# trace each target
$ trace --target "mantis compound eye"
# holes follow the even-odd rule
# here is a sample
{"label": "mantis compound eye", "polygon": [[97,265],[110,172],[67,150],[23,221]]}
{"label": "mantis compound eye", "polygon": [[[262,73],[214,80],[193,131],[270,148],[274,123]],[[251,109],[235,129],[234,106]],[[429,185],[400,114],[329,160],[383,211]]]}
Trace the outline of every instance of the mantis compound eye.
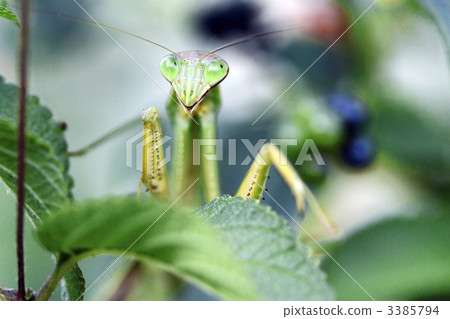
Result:
{"label": "mantis compound eye", "polygon": [[227,76],[229,69],[228,65],[224,60],[220,59],[214,59],[212,60],[206,64],[203,75],[204,77],[204,81],[209,85],[212,87],[218,84],[219,83]]}
{"label": "mantis compound eye", "polygon": [[176,56],[172,55],[169,55],[164,58],[161,61],[160,65],[160,69],[163,75],[169,82],[173,82],[177,79],[180,69],[179,62]]}

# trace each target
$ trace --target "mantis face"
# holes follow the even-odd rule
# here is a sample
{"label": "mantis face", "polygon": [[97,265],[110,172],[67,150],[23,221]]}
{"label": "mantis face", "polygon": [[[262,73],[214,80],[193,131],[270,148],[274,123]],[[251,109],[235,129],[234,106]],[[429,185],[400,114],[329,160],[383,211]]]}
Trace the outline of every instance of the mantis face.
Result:
{"label": "mantis face", "polygon": [[160,66],[162,74],[171,83],[179,101],[182,103],[186,111],[192,112],[210,90],[224,80],[228,73],[229,69],[228,65],[223,59],[216,55],[205,51],[190,51],[182,51],[176,54],[171,54],[162,59]]}

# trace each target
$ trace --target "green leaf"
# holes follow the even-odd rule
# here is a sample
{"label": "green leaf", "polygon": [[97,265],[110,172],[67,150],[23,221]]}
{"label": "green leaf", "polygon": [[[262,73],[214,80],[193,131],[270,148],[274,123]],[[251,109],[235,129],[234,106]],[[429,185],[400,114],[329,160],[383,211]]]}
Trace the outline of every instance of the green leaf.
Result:
{"label": "green leaf", "polygon": [[60,269],[71,266],[72,263],[87,257],[100,254],[114,254],[121,255],[124,251],[127,255],[152,262],[156,265],[180,277],[193,282],[209,290],[226,299],[241,300],[250,300],[257,299],[241,265],[234,258],[228,247],[221,242],[210,226],[198,217],[193,216],[184,208],[172,208],[166,203],[153,198],[143,201],[130,197],[113,197],[104,199],[86,201],[68,206],[63,212],[49,216],[38,228],[38,237],[47,249],[54,253],[63,254],[72,256]]}
{"label": "green leaf", "polygon": [[0,2],[0,18],[4,18],[13,22],[18,26],[20,26],[18,21],[17,17],[12,10],[10,10],[8,2],[4,0],[3,0],[1,1]]}
{"label": "green leaf", "polygon": [[[41,106],[38,98],[30,95],[27,99],[26,154],[26,210],[34,224],[38,224],[41,218],[54,210],[60,209],[70,199],[70,190],[72,186],[72,180],[68,173],[67,145],[63,135],[63,131],[58,122],[53,120],[51,112],[45,107]],[[0,178],[12,192],[16,193],[17,149],[17,124],[18,88],[14,85],[4,83],[4,79],[0,77],[0,138],[2,142],[0,146]]]}
{"label": "green leaf", "polygon": [[[377,300],[446,300],[450,294],[450,257],[448,245],[450,241],[450,216],[444,215],[423,214],[414,218],[405,217],[386,220],[361,230],[342,242],[340,246],[332,253],[333,258],[350,274]],[[328,259],[323,262],[323,269],[327,272],[329,281],[336,291],[339,300],[371,300],[368,296],[350,279],[334,261]]]}
{"label": "green leaf", "polygon": [[[30,217],[34,224],[38,224],[42,217],[54,210],[61,209],[67,200],[67,190],[63,174],[63,169],[60,163],[53,155],[49,145],[34,135],[26,135],[26,181],[25,185],[26,191],[26,209]],[[14,194],[16,190],[17,170],[17,144],[16,127],[10,122],[0,118],[0,139],[2,142],[0,146],[0,176],[3,181]]]}
{"label": "green leaf", "polygon": [[259,205],[256,201],[235,197],[224,196],[214,200],[196,212],[197,215],[204,216],[218,231],[244,265],[256,285],[258,293],[266,300],[330,300],[334,298],[330,286],[326,283],[324,274],[318,267],[318,262],[311,257],[308,248],[300,242],[296,233],[286,225],[285,221],[264,205]]}
{"label": "green leaf", "polygon": [[[26,212],[34,225],[38,225],[43,217],[63,207],[71,196],[70,192],[73,182],[68,172],[69,166],[67,155],[67,144],[63,135],[63,131],[59,123],[53,120],[51,112],[45,107],[40,105],[39,98],[30,95],[27,99],[26,154],[26,178],[25,185],[26,191],[25,204]],[[11,84],[6,84],[0,76],[0,141],[0,179],[15,195],[17,187],[17,122],[18,88]],[[68,275],[66,282],[68,290],[79,290],[76,294],[80,295],[84,290],[84,280],[80,277],[81,271],[74,268]],[[72,279],[79,277],[80,282],[76,282]]]}
{"label": "green leaf", "polygon": [[82,296],[85,291],[85,280],[82,272],[76,263],[64,277],[62,281],[62,299],[68,301],[72,301],[83,300]]}

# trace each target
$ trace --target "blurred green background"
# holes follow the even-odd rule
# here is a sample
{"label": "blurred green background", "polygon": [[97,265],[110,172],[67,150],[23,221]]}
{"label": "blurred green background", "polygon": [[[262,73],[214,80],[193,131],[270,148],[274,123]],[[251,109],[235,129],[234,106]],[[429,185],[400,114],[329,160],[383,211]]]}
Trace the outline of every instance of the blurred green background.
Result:
{"label": "blurred green background", "polygon": [[[230,64],[230,74],[222,85],[223,102],[219,115],[219,137],[241,139],[248,138],[254,145],[259,138],[298,138],[300,146],[304,139],[313,138],[326,162],[325,167],[299,167],[300,172],[315,191],[321,203],[341,228],[338,240],[329,238],[322,228],[307,217],[305,223],[313,237],[324,240],[327,251],[377,300],[450,299],[450,200],[450,138],[449,5],[444,1],[378,0],[320,60],[315,61],[374,1],[332,1],[292,0],[279,2],[266,0],[242,1],[131,1],[107,0],[82,3],[92,15],[102,23],[134,33],[162,44],[175,51],[194,49],[209,50],[249,34],[295,27],[299,28],[229,48],[217,53]],[[159,73],[159,60],[168,53],[144,42],[119,34],[113,36],[145,68],[145,73],[101,30],[89,25],[50,15],[34,13],[32,17],[30,88],[53,112],[55,118],[68,122],[67,138],[71,151],[80,148],[127,120],[138,116],[144,107],[156,106],[162,115],[165,133],[170,136],[170,127],[164,105],[167,98],[164,92],[146,73],[151,74],[166,91],[170,86]],[[71,159],[71,173],[75,180],[74,197],[78,199],[136,192],[140,174],[136,168],[126,166],[125,142],[142,130],[137,126],[85,156]],[[14,198],[0,186],[0,284],[12,288],[16,283],[14,232]],[[51,270],[53,261],[34,239],[28,222],[26,242],[26,280],[28,286],[37,289]],[[17,27],[7,21],[0,20],[0,73],[9,82],[17,83],[16,69]],[[339,300],[364,300],[370,298],[333,261],[324,257],[323,266]],[[223,193],[234,194],[249,165],[239,165],[250,153],[238,142],[238,166],[220,162]],[[33,0],[33,8],[87,18],[72,0]],[[295,203],[277,173],[273,171],[268,186],[269,192],[289,211],[295,211]],[[111,263],[114,258],[100,257],[80,263],[89,286]],[[108,271],[87,293],[86,300],[107,299],[107,284],[127,262]],[[213,298],[189,286],[178,299],[208,299]],[[304,76],[253,125],[250,125],[313,63]],[[298,147],[288,147],[288,157],[295,159],[300,151]],[[358,119],[359,107],[353,108],[361,103],[365,115]],[[347,116],[356,116],[358,123],[349,123]],[[264,202],[277,210],[277,206],[268,199]],[[52,299],[60,299],[56,292]]]}

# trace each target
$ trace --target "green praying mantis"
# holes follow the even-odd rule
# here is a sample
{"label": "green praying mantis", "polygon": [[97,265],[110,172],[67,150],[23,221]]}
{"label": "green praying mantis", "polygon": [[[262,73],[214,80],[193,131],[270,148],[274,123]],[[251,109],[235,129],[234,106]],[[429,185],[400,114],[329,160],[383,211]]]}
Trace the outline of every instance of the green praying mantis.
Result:
{"label": "green praying mantis", "polygon": [[[173,149],[170,171],[168,172],[165,163],[161,128],[156,107],[145,109],[142,114],[144,130],[143,137],[143,162],[142,173],[137,196],[141,196],[143,186],[152,195],[171,202],[179,200],[183,202],[195,201],[194,183],[200,181],[204,202],[208,202],[221,195],[217,162],[214,158],[216,146],[212,144],[204,144],[199,150],[200,165],[193,165],[193,140],[215,140],[217,115],[221,103],[220,84],[227,77],[230,68],[224,59],[215,54],[219,50],[269,34],[281,31],[275,31],[252,36],[230,43],[212,51],[191,50],[175,52],[158,43],[119,29],[91,21],[58,14],[61,16],[125,34],[148,42],[171,52],[160,61],[160,72],[172,86],[167,102],[167,108],[173,127],[174,136]],[[330,233],[335,233],[336,227],[331,219],[320,206],[315,197],[277,146],[268,143],[262,146],[234,196],[258,201],[262,198],[270,167],[274,166],[290,189],[295,199],[298,212],[303,213],[306,201],[319,220]],[[184,194],[190,189],[189,195]]]}
{"label": "green praying mantis", "polygon": [[[221,100],[219,84],[228,76],[229,67],[225,60],[212,52],[193,50],[188,51],[173,52],[161,60],[160,67],[162,73],[172,87],[167,106],[174,128],[174,158],[172,162],[170,185],[167,176],[167,172],[164,162],[164,151],[162,147],[162,131],[159,123],[157,110],[154,106],[143,111],[144,136],[143,147],[143,167],[141,180],[138,191],[140,195],[142,186],[156,196],[173,201],[179,197],[192,185],[192,181],[197,174],[196,166],[192,164],[193,151],[192,146],[193,139],[216,140],[216,119]],[[289,162],[284,154],[274,145],[268,143],[262,146],[237,191],[235,195],[259,201],[263,194],[271,165],[276,168],[292,192],[296,202],[298,211],[302,212],[304,208],[304,202],[307,201],[319,219],[328,230],[334,231],[335,227],[328,215],[321,209],[314,196]],[[208,202],[221,195],[220,190],[217,162],[209,156],[215,154],[215,145],[205,145],[198,149],[201,160],[199,171],[204,200]]]}

